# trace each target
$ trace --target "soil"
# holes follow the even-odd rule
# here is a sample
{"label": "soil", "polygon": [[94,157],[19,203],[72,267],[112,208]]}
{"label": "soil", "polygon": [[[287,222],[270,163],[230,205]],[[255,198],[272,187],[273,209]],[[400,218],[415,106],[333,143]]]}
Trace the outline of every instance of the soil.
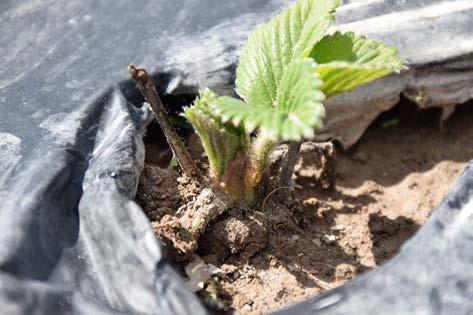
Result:
{"label": "soil", "polygon": [[[270,198],[259,211],[243,211],[235,209],[222,216],[209,226],[199,241],[198,255],[207,263],[218,267],[218,271],[208,278],[200,295],[215,310],[231,312],[236,309],[240,314],[261,314],[298,302],[321,292],[341,285],[362,273],[377,267],[395,254],[401,246],[428,218],[431,212],[441,201],[473,155],[473,110],[468,107],[461,108],[440,128],[437,112],[410,114],[406,120],[399,109],[381,117],[367,131],[357,146],[347,152],[336,149],[336,168],[331,164],[329,173],[320,163],[320,151],[306,149],[296,170],[296,184],[300,186],[285,203],[277,202],[276,198]],[[175,215],[175,211],[185,203],[184,197],[196,193],[197,186],[184,191],[185,181],[178,182],[178,174],[172,170],[165,170],[147,163],[139,186],[137,200],[155,226],[164,215]],[[168,259],[174,262],[177,269],[182,272],[187,261],[179,261],[170,253]]]}

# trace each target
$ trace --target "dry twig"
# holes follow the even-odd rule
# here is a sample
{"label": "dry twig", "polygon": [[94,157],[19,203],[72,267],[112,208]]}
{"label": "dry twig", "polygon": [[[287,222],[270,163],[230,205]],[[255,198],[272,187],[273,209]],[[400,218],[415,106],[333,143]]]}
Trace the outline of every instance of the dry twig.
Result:
{"label": "dry twig", "polygon": [[289,144],[287,153],[284,158],[282,162],[280,176],[280,186],[284,187],[293,185],[292,178],[294,171],[295,165],[299,159],[300,155],[301,141],[291,141]]}
{"label": "dry twig", "polygon": [[195,178],[199,179],[201,176],[195,163],[191,157],[184,144],[172,126],[164,106],[152,81],[148,75],[145,69],[138,69],[133,65],[129,65],[128,68],[129,77],[134,81],[146,100],[151,106],[157,120],[162,129],[169,144],[184,173],[191,178]]}

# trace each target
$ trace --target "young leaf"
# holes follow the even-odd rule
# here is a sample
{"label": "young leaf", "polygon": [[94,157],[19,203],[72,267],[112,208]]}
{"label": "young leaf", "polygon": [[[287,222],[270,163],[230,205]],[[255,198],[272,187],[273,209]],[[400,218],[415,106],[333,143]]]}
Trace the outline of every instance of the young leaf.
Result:
{"label": "young leaf", "polygon": [[405,68],[404,61],[396,57],[397,51],[396,49],[378,41],[367,39],[363,36],[356,36],[353,32],[343,33],[337,32],[332,35],[328,35],[322,38],[314,47],[310,56],[318,63],[316,70],[319,74],[323,82],[322,90],[327,97],[331,96],[335,94],[350,90],[393,72],[397,72]]}
{"label": "young leaf", "polygon": [[319,89],[323,85],[315,70],[316,65],[313,60],[307,58],[303,60],[296,60],[287,67],[276,89],[275,107],[251,106],[244,102],[230,97],[219,97],[211,104],[217,115],[221,115],[223,121],[230,121],[236,125],[243,124],[248,133],[258,128],[266,137],[275,140],[300,140],[304,137],[312,138],[314,134],[314,128],[321,127],[325,111],[321,103],[325,98]]}
{"label": "young leaf", "polygon": [[208,158],[210,167],[218,182],[224,173],[228,163],[235,155],[240,150],[246,150],[249,145],[249,137],[242,128],[223,123],[220,118],[214,115],[209,108],[209,104],[213,102],[217,97],[214,93],[209,90],[202,91],[198,98],[194,101],[194,105],[190,107],[184,108],[183,116],[191,123],[200,138],[206,154]]}
{"label": "young leaf", "polygon": [[273,108],[275,104],[274,102],[277,96],[277,88],[287,66],[295,60],[307,57],[316,43],[321,39],[334,19],[332,13],[338,7],[340,0],[299,0],[269,22],[259,27],[249,35],[249,39],[242,52],[236,74],[236,91],[249,105],[258,107]]}

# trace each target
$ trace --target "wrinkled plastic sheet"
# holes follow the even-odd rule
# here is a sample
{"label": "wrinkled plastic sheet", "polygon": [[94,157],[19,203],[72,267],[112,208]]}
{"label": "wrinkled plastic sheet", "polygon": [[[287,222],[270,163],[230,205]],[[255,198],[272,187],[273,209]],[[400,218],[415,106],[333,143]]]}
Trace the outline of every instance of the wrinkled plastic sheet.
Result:
{"label": "wrinkled plastic sheet", "polygon": [[[197,1],[47,1],[5,1],[0,3],[0,248],[0,309],[2,314],[151,314],[205,314],[204,308],[165,261],[147,219],[133,200],[144,159],[143,134],[152,117],[148,106],[139,107],[143,100],[135,88],[126,78],[126,65],[135,63],[152,71],[162,95],[194,94],[198,88],[208,86],[220,93],[231,93],[238,53],[249,31],[287,2],[274,0],[224,1],[213,0]],[[407,314],[463,314],[472,312],[471,298],[472,277],[470,203],[473,172],[468,168],[446,200],[430,220],[393,260],[374,272],[368,273],[347,285],[284,311],[291,314],[317,313],[326,314]],[[437,41],[430,41],[428,35],[418,37],[422,42],[445,47],[443,51],[424,46],[422,50],[409,49],[407,32],[396,33],[382,27],[378,32],[359,23],[350,25],[398,46],[415,71],[432,63],[450,65],[450,60],[457,62],[450,70],[455,74],[460,66],[468,81],[472,36],[465,19],[472,16],[470,1],[451,1],[461,9],[451,10],[453,15],[435,20],[428,14],[423,35],[437,31]],[[445,3],[443,1],[351,1],[345,4],[337,15],[340,25],[364,21],[371,23],[376,16],[411,11]],[[471,90],[464,83],[452,97],[471,99]],[[455,47],[447,46],[445,41],[452,32],[464,42]],[[411,18],[410,27],[418,25]]]}

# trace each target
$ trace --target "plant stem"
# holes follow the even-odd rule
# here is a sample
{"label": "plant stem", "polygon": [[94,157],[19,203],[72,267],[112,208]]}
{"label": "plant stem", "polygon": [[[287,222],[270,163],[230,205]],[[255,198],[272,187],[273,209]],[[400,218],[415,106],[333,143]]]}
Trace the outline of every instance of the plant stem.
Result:
{"label": "plant stem", "polygon": [[295,165],[299,159],[300,155],[301,141],[291,141],[288,147],[288,151],[283,160],[282,163],[280,175],[280,186],[285,187],[292,186],[292,178],[295,166]]}
{"label": "plant stem", "polygon": [[172,126],[164,106],[152,81],[148,75],[145,69],[138,69],[133,65],[129,65],[128,68],[129,77],[134,80],[142,94],[150,105],[155,116],[164,133],[168,143],[183,171],[189,178],[200,178],[201,176],[194,161],[192,159],[183,142]]}
{"label": "plant stem", "polygon": [[251,145],[250,152],[250,158],[252,166],[256,169],[258,173],[264,172],[268,165],[269,156],[273,150],[276,144],[275,141],[267,137],[263,133],[259,133],[253,141]]}

